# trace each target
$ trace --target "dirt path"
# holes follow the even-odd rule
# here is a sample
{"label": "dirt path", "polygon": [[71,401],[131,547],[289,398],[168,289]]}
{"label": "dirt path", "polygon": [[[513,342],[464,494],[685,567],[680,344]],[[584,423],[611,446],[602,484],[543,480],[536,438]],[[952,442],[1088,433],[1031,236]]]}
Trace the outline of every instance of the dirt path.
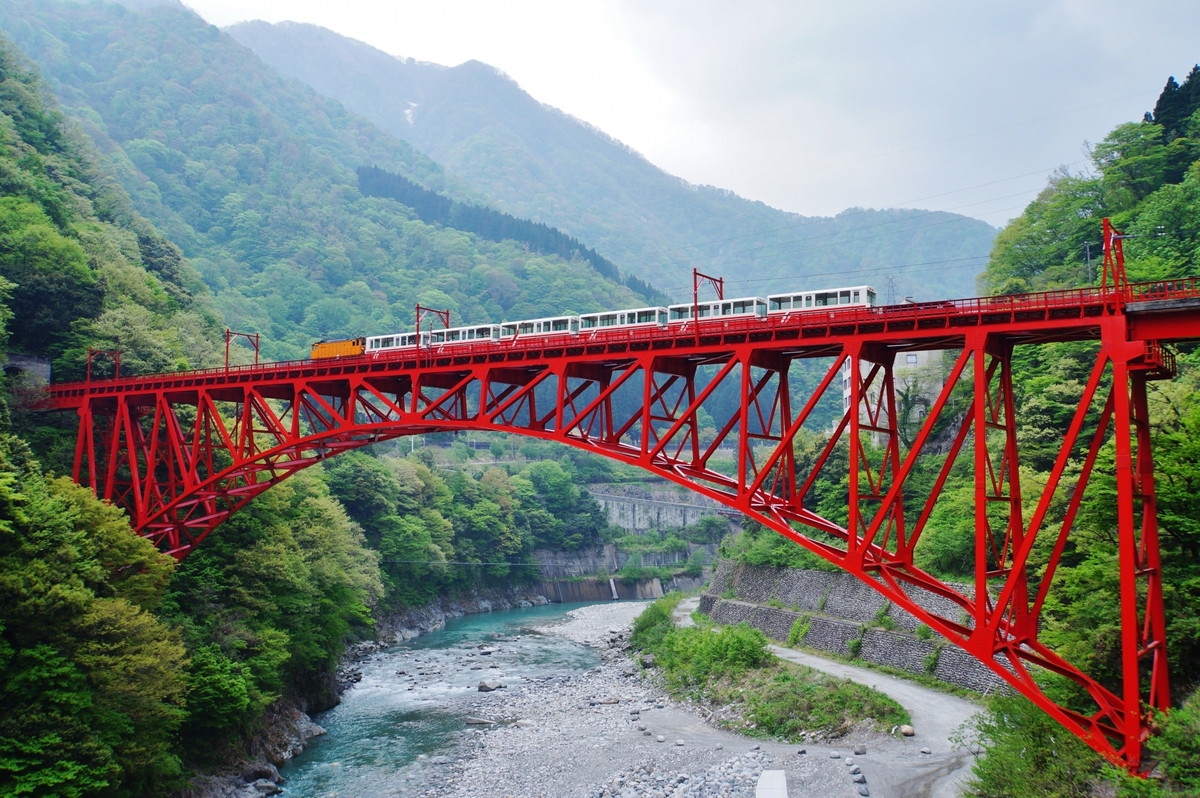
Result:
{"label": "dirt path", "polygon": [[[770,650],[778,657],[874,688],[895,700],[908,711],[916,734],[910,738],[899,739],[875,746],[869,759],[873,773],[870,782],[873,795],[884,795],[896,798],[956,798],[962,794],[962,786],[969,776],[971,757],[966,751],[956,749],[949,739],[955,730],[982,709],[978,704],[907,681],[871,670],[776,645],[769,645]],[[677,624],[691,624],[690,614],[699,606],[699,598],[688,598],[679,603],[675,617]],[[790,796],[807,795],[802,786],[790,784]],[[930,754],[920,753],[926,748]]]}

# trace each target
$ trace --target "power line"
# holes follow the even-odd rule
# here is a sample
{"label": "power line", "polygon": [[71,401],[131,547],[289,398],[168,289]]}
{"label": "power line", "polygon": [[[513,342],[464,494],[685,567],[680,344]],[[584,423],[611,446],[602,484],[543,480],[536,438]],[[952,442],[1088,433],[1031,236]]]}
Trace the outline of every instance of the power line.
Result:
{"label": "power line", "polygon": [[[542,567],[544,563],[512,562],[479,562],[457,561],[446,561],[442,560],[436,561],[394,560],[380,560],[380,564],[412,564],[437,565],[491,566],[505,565],[507,566]],[[550,563],[551,567],[556,564]]]}

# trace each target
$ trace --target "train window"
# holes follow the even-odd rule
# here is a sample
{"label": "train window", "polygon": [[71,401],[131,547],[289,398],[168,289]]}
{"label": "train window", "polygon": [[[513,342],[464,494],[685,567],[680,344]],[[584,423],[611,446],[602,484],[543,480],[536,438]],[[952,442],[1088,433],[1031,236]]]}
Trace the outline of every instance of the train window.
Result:
{"label": "train window", "polygon": [[871,289],[867,289],[867,300],[868,304],[873,305],[877,304],[876,292]]}

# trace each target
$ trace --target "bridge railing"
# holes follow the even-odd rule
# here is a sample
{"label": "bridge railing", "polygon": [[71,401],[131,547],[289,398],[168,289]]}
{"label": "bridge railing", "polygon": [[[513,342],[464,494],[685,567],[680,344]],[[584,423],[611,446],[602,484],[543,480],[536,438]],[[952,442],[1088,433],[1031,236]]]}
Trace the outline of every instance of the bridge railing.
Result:
{"label": "bridge railing", "polygon": [[1182,278],[1160,281],[1132,284],[1128,287],[1128,301],[1144,301],[1191,298],[1200,296],[1200,278],[1194,277]]}

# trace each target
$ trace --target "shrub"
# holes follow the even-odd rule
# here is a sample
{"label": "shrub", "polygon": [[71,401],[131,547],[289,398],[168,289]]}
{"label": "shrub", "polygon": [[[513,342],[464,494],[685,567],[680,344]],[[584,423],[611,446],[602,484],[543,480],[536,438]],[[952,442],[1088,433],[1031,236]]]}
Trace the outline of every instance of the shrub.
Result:
{"label": "shrub", "polygon": [[968,748],[987,752],[974,763],[972,783],[968,785],[967,794],[984,798],[1018,798],[1022,796],[1085,796],[1090,794],[1091,785],[1103,769],[1103,760],[1079,739],[1068,732],[1026,698],[1018,696],[998,696],[991,701],[986,711],[975,717],[964,741]]}
{"label": "shrub", "polygon": [[891,602],[884,602],[880,607],[873,620],[873,625],[882,629],[892,630],[896,628],[896,624],[889,614],[891,606]]}
{"label": "shrub", "polygon": [[1150,738],[1147,745],[1148,753],[1159,759],[1161,768],[1172,787],[1178,787],[1192,795],[1200,794],[1200,689],[1162,719],[1158,734]]}
{"label": "shrub", "polygon": [[811,615],[805,615],[796,619],[789,633],[787,645],[793,647],[802,642],[809,631],[811,627]]}
{"label": "shrub", "polygon": [[877,726],[886,728],[911,722],[908,715],[898,703],[870,688],[847,680],[836,679],[803,667],[788,667],[759,672],[747,690],[746,706],[743,716],[747,731],[753,735],[776,737],[791,742],[798,742],[803,731],[820,731],[830,736],[841,736],[866,716],[875,719]]}
{"label": "shrub", "polygon": [[710,678],[743,672],[747,669],[763,665],[770,660],[766,638],[763,633],[744,624],[716,629],[699,626],[675,629],[663,640],[659,658],[669,682],[679,686],[703,686]]}
{"label": "shrub", "polygon": [[665,636],[675,628],[672,616],[675,608],[682,598],[682,594],[672,593],[652,603],[634,620],[629,644],[636,650],[656,652],[660,647]]}

